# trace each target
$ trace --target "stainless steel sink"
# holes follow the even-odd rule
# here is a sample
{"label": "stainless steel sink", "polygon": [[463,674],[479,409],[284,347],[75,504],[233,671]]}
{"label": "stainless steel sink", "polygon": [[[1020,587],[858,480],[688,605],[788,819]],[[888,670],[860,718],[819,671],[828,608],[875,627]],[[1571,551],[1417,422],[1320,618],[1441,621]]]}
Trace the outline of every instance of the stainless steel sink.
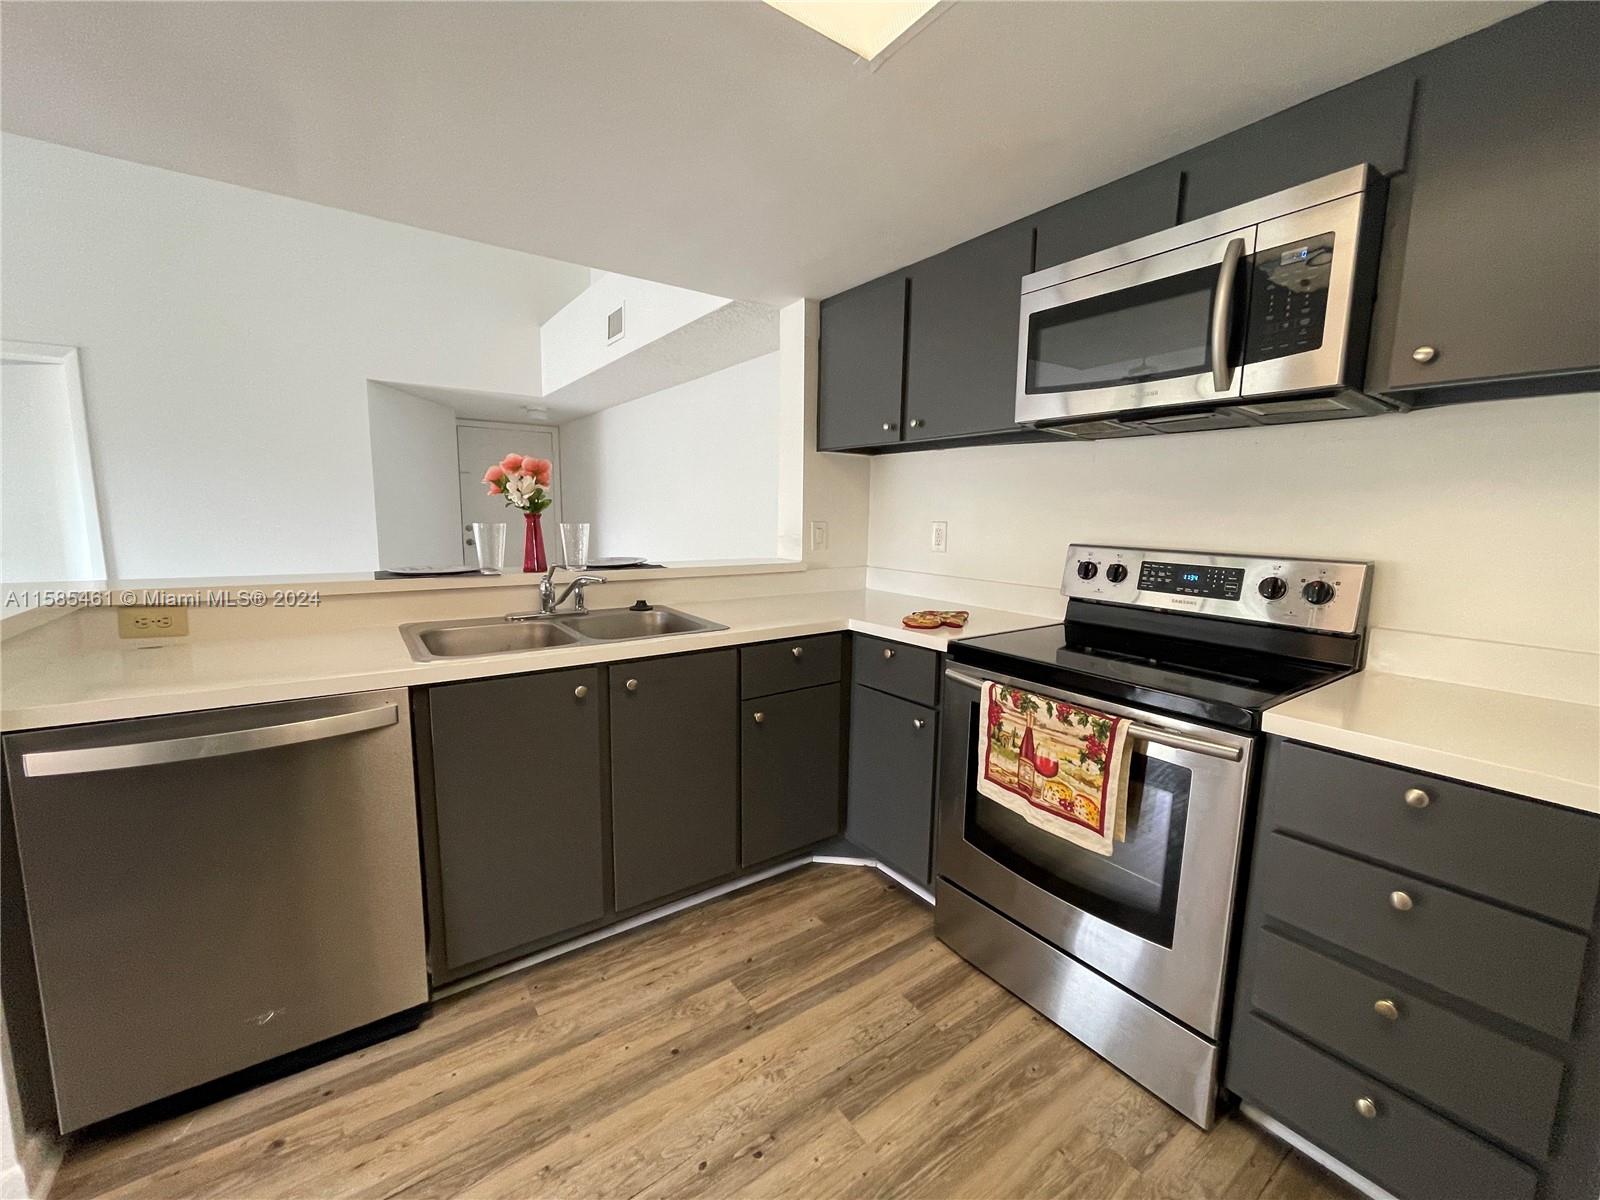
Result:
{"label": "stainless steel sink", "polygon": [[625,608],[598,610],[585,614],[569,613],[512,622],[501,616],[460,621],[409,623],[399,628],[412,659],[421,662],[525,652],[539,649],[612,642],[726,629],[722,625],[670,608],[656,606],[643,612]]}

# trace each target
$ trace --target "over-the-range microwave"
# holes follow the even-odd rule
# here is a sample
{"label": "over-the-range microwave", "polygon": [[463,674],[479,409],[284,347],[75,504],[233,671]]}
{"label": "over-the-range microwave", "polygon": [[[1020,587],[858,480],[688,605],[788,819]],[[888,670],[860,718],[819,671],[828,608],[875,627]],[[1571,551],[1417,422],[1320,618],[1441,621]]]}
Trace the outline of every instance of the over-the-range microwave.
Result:
{"label": "over-the-range microwave", "polygon": [[1027,276],[1022,280],[1016,420],[1071,438],[1101,438],[1359,416],[1399,407],[1362,393],[1386,181],[1371,167],[1362,165]]}

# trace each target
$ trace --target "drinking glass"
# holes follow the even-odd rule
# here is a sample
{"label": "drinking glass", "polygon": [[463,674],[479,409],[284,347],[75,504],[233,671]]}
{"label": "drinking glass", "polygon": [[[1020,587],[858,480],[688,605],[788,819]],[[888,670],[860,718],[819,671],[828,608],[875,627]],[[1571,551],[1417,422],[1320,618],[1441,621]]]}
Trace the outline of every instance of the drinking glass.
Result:
{"label": "drinking glass", "polygon": [[480,570],[503,572],[507,537],[507,524],[503,522],[475,522],[471,524],[472,537]]}
{"label": "drinking glass", "polygon": [[586,569],[588,565],[589,539],[590,527],[589,523],[577,523],[561,522],[560,529],[564,565],[569,569],[581,571]]}

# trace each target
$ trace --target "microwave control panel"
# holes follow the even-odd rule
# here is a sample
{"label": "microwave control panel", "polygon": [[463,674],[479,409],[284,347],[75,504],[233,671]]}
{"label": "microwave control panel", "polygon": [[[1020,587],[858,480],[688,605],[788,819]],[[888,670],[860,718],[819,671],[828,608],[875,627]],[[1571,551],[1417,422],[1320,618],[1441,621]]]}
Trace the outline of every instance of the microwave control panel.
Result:
{"label": "microwave control panel", "polygon": [[1249,258],[1247,312],[1244,361],[1247,365],[1319,349],[1324,337],[1329,289],[1335,250],[1334,234],[1326,233],[1259,251]]}

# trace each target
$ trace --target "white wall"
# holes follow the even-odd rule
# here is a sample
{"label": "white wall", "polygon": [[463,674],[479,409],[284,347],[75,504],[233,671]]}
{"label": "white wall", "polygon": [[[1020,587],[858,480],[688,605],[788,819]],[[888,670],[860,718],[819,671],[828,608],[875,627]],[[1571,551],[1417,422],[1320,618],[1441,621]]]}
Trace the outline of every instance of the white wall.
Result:
{"label": "white wall", "polygon": [[[730,303],[725,298],[614,273],[591,273],[589,286],[545,322],[540,332],[543,394],[548,394]],[[624,337],[613,343],[607,343],[607,316],[620,305],[624,307]]]}
{"label": "white wall", "polygon": [[[1074,541],[1375,560],[1372,625],[1394,629],[1587,652],[1600,648],[1600,396],[1583,396],[1491,402],[1368,419],[1093,443],[984,447],[877,457],[872,460],[868,561],[872,567],[1057,588],[1067,545]],[[930,551],[929,522],[948,521],[949,552]]]}
{"label": "white wall", "polygon": [[774,353],[561,425],[563,519],[590,522],[592,555],[638,554],[654,561],[692,561],[778,557],[779,354]]}
{"label": "white wall", "polygon": [[3,138],[3,325],[5,337],[81,347],[87,412],[110,554],[123,578],[315,573],[369,569],[378,564],[365,381],[375,377],[517,395],[539,393],[538,325],[588,283],[587,269],[254,191],[9,135]]}
{"label": "white wall", "polygon": [[456,435],[457,414],[453,409],[376,382],[368,382],[371,457],[379,563],[383,567],[458,564],[462,558],[460,485]]}

